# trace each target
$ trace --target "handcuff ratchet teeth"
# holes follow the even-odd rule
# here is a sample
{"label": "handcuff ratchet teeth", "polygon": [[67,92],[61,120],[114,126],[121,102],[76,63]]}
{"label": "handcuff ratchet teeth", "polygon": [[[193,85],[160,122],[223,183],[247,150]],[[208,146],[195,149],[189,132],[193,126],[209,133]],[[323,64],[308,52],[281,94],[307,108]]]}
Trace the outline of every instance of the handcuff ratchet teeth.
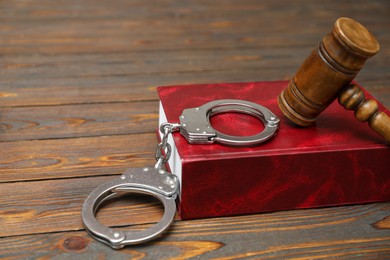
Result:
{"label": "handcuff ratchet teeth", "polygon": [[[156,163],[154,167],[136,168],[130,168],[125,173],[113,180],[102,184],[91,193],[84,202],[82,209],[82,218],[84,226],[91,236],[115,249],[120,249],[127,245],[138,244],[152,240],[169,228],[176,214],[176,205],[179,199],[179,181],[177,177],[163,169],[171,154],[172,147],[168,142],[168,135],[179,130],[190,144],[207,144],[215,142],[236,146],[242,146],[255,145],[263,142],[274,136],[279,126],[279,118],[266,108],[255,103],[242,100],[227,99],[213,101],[196,108],[184,109],[179,119],[181,123],[163,123],[160,127],[162,138],[156,149]],[[141,231],[121,231],[102,225],[96,218],[96,214],[99,208],[108,200],[122,196],[129,193],[144,194],[152,196],[160,200],[164,207],[164,213],[159,222],[148,229]],[[233,136],[220,133],[211,126],[210,119],[213,115],[227,112],[237,112],[251,115],[262,121],[265,127],[263,131],[253,136]]]}

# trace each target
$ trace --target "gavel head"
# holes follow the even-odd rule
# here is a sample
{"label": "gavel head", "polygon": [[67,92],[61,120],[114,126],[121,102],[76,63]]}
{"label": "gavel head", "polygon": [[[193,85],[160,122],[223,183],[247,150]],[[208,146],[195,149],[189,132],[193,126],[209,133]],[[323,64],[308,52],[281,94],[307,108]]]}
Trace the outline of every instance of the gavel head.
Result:
{"label": "gavel head", "polygon": [[288,87],[281,92],[278,98],[278,104],[285,116],[298,125],[303,126],[308,126],[314,123],[318,115],[332,103],[337,97],[340,91],[352,81],[363,66],[366,60],[376,54],[379,50],[379,44],[375,38],[366,28],[356,21],[349,18],[342,17],[336,21],[332,31],[324,37],[317,47],[312,52],[303,63],[289,83]]}

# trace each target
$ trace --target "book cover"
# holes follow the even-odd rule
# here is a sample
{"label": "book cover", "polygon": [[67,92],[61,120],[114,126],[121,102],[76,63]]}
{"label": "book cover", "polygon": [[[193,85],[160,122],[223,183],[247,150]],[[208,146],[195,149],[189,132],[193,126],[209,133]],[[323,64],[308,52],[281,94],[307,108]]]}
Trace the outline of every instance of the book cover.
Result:
{"label": "book cover", "polygon": [[[160,100],[160,124],[164,122],[177,123],[183,109],[198,107],[210,101],[221,99],[241,99],[257,103],[268,108],[281,119],[279,130],[275,137],[265,143],[251,147],[236,147],[218,144],[191,145],[177,132],[168,137],[173,149],[173,154],[168,163],[169,169],[180,178],[181,190],[179,212],[182,219],[225,216],[293,209],[364,203],[390,200],[390,149],[384,140],[369,128],[368,124],[357,121],[351,111],[347,111],[336,102],[329,106],[319,117],[314,126],[305,128],[295,126],[284,117],[277,104],[277,96],[288,84],[287,80],[273,82],[258,82],[157,87]],[[210,121],[213,127],[223,133],[242,136],[255,134],[263,129],[262,123],[252,116],[238,113],[226,113],[213,116]],[[389,115],[388,110],[379,103],[379,108]],[[372,98],[367,92],[366,98]]]}

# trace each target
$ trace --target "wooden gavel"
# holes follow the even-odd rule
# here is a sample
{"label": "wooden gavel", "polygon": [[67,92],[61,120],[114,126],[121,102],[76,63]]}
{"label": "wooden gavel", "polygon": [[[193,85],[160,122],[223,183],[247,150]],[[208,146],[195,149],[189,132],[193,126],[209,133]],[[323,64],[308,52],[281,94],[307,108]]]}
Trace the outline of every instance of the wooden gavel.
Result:
{"label": "wooden gavel", "polygon": [[381,135],[390,143],[390,117],[385,113],[378,110],[378,105],[376,101],[371,99],[366,99],[362,90],[356,84],[350,84],[361,69],[367,59],[375,55],[379,50],[379,44],[375,38],[366,28],[356,21],[352,19],[342,17],[337,20],[333,28],[332,32],[325,36],[319,44],[306,59],[289,83],[288,87],[281,92],[278,98],[278,103],[280,108],[286,117],[296,124],[302,126],[309,126],[313,124],[320,113],[324,110],[337,98],[342,106],[350,110],[355,110],[355,118],[363,122],[367,121],[372,129]]}

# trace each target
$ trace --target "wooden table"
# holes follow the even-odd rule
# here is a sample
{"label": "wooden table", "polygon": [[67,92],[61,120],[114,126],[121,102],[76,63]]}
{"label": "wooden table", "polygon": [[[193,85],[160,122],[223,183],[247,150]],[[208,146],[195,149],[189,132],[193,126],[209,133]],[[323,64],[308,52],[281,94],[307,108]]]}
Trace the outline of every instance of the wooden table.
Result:
{"label": "wooden table", "polygon": [[[179,259],[194,257],[215,259],[260,258],[386,258],[390,258],[390,203],[384,203],[305,210],[296,210],[264,214],[186,221],[177,220],[166,236],[153,242],[116,251],[90,238],[83,228],[80,213],[82,203],[88,194],[100,184],[120,174],[127,168],[153,165],[158,117],[157,85],[278,80],[289,79],[312,49],[331,28],[338,17],[345,16],[357,19],[374,33],[381,45],[381,52],[369,61],[356,79],[386,106],[390,107],[390,2],[386,0],[278,1],[191,1],[169,0],[139,1],[21,0],[23,1],[0,1],[0,258],[114,259],[135,258],[158,259],[162,258]],[[139,196],[135,198],[110,203],[99,212],[99,220],[107,225],[128,226],[136,230],[148,227],[157,221],[162,213],[161,206],[153,198]]]}

